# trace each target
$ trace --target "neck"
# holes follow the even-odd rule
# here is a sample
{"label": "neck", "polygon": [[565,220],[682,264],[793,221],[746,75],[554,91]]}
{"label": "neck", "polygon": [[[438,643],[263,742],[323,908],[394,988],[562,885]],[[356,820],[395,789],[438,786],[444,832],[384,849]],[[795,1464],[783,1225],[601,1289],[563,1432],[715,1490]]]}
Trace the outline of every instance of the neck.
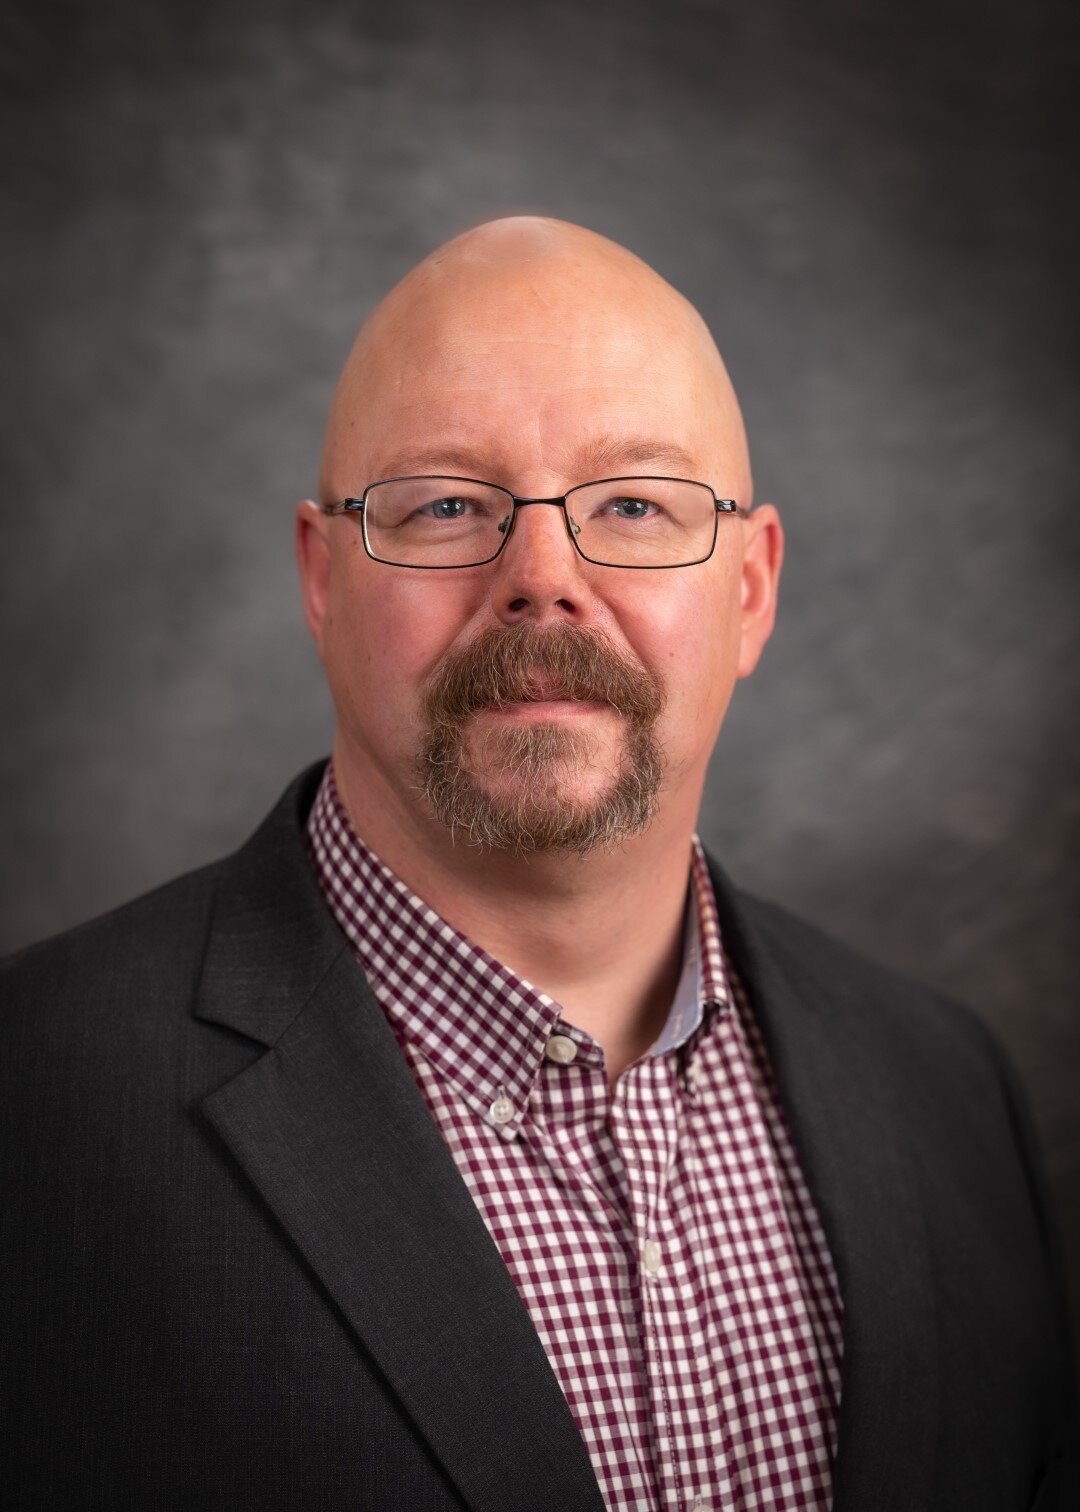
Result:
{"label": "neck", "polygon": [[604,1049],[610,1082],[645,1052],[663,1028],[680,971],[692,839],[700,792],[665,795],[653,824],[612,850],[599,850],[585,857],[563,853],[541,853],[524,856],[486,851],[458,842],[429,816],[407,807],[369,764],[353,761],[339,736],[334,753],[335,778],[344,807],[357,834],[411,890],[457,930],[559,1003],[566,1021],[592,1035]]}

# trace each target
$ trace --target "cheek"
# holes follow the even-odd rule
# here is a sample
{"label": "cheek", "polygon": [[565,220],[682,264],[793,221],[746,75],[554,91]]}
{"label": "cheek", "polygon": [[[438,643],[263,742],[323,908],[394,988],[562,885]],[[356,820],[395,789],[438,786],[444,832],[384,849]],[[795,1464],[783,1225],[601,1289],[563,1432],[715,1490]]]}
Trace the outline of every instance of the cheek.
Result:
{"label": "cheek", "polygon": [[388,567],[368,560],[360,546],[359,557],[349,552],[336,563],[331,581],[328,619],[324,634],[324,661],[339,713],[356,730],[395,730],[404,735],[416,726],[420,685],[461,629],[460,586],[427,574]]}
{"label": "cheek", "polygon": [[728,702],[734,681],[739,643],[739,598],[737,573],[728,561],[714,559],[708,572],[693,567],[668,574],[668,582],[648,584],[649,592],[629,593],[615,614],[638,656],[664,679],[667,699],[663,722],[669,736],[683,744],[699,735],[711,742]]}

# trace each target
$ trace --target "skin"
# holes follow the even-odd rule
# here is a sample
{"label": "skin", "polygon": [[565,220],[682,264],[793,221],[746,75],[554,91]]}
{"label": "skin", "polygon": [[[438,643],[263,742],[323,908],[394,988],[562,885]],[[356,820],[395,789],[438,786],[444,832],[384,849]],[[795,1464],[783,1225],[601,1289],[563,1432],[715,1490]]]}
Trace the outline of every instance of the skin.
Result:
{"label": "skin", "polygon": [[[560,509],[522,509],[501,557],[475,570],[411,571],[368,559],[356,518],[326,516],[311,499],[297,509],[296,542],[306,611],[339,715],[333,756],[341,796],[356,831],[404,882],[452,925],[561,1003],[565,1019],[594,1036],[604,1049],[609,1085],[651,1046],[664,1024],[680,969],[689,857],[707,765],[737,680],[752,673],[773,626],[784,541],[777,511],[762,504],[746,519],[720,517],[715,553],[707,563],[671,571],[630,571],[592,565],[575,553]],[[360,329],[329,412],[319,480],[320,501],[337,502],[379,479],[408,473],[445,472],[490,480],[522,496],[553,496],[590,479],[637,472],[687,476],[749,507],[753,485],[741,415],[726,370],[705,324],[687,301],[629,251],[580,227],[541,218],[515,217],[478,226],[433,253],[393,289]],[[421,730],[421,688],[440,658],[481,631],[529,617],[545,628],[567,622],[602,629],[624,655],[659,674],[667,698],[657,728],[667,765],[655,821],[612,851],[518,856],[457,844],[417,796],[413,771]],[[601,791],[623,739],[622,721],[609,709],[559,702],[474,714],[478,737],[485,719],[587,720],[596,755],[579,762],[572,779],[581,797]],[[482,777],[495,787],[513,778],[490,769]]]}

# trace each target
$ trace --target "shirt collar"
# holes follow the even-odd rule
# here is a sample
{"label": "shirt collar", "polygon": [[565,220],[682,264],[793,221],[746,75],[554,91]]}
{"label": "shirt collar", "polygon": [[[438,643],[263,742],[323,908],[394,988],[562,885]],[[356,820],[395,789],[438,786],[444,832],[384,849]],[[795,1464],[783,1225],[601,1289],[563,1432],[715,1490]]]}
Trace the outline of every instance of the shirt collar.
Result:
{"label": "shirt collar", "polygon": [[[308,819],[308,844],[317,879],[337,922],[349,940],[379,1002],[399,1037],[413,1044],[473,1108],[506,1137],[515,1137],[544,1061],[548,1039],[560,1026],[561,1006],[452,927],[418,897],[370,850],[355,832],[340,798],[329,762]],[[702,847],[693,836],[682,971],[666,1024],[649,1055],[664,1055],[686,1044],[713,1008],[727,1008],[731,999],[725,975],[715,900]],[[589,1036],[574,1028],[580,1060],[602,1062],[602,1050]]]}

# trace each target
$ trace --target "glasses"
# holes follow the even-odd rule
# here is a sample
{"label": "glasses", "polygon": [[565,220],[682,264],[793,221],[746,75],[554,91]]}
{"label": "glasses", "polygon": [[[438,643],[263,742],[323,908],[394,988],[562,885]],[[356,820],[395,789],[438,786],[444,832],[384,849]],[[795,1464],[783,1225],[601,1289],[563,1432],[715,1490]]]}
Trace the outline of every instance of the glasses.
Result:
{"label": "glasses", "polygon": [[730,499],[718,499],[709,485],[684,479],[661,477],[621,477],[582,484],[555,498],[522,498],[495,484],[453,476],[408,476],[367,485],[362,496],[320,506],[327,515],[353,513],[361,515],[365,550],[373,560],[407,568],[446,569],[483,565],[496,559],[511,535],[518,510],[537,504],[561,508],[571,541],[581,557],[595,565],[645,569],[684,567],[707,561],[714,551],[720,514],[746,517],[750,512]]}

